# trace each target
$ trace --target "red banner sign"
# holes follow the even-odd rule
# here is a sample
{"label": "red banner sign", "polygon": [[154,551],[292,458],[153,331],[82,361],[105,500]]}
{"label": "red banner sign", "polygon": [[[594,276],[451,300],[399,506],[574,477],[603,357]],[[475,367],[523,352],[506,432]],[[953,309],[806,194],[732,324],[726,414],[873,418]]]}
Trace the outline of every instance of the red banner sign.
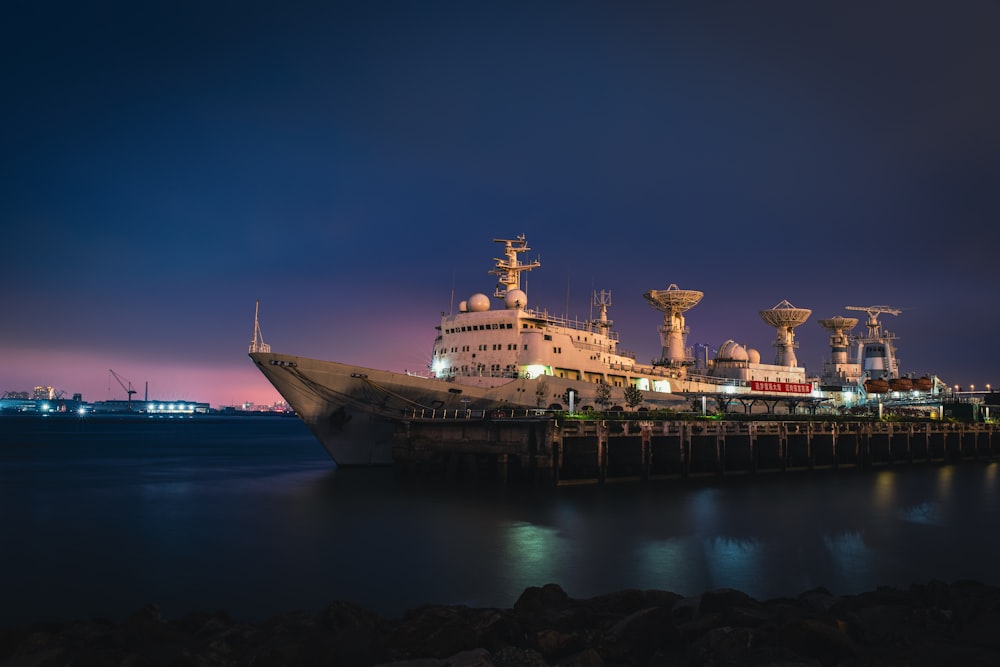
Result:
{"label": "red banner sign", "polygon": [[807,394],[811,393],[813,386],[809,383],[770,382],[769,382],[755,380],[751,382],[751,390],[770,393],[784,393]]}

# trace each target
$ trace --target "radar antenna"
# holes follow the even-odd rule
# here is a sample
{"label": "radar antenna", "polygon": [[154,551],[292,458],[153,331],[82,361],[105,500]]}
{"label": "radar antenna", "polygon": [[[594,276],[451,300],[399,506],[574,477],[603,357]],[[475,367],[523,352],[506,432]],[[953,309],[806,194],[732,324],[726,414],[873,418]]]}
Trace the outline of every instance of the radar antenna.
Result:
{"label": "radar antenna", "polygon": [[520,289],[520,272],[529,271],[540,266],[540,262],[536,260],[528,263],[519,263],[518,254],[530,250],[526,243],[524,234],[519,234],[516,239],[504,239],[494,238],[493,242],[504,243],[504,258],[495,258],[495,268],[488,273],[499,276],[499,280],[494,296],[503,299],[509,291]]}
{"label": "radar antenna", "polygon": [[794,350],[798,345],[794,338],[794,329],[804,323],[813,312],[809,309],[797,308],[788,301],[784,300],[768,310],[759,311],[760,317],[768,324],[776,328],[777,337],[773,344],[776,349],[775,366],[797,367],[798,363]]}
{"label": "radar antenna", "polygon": [[607,318],[607,314],[608,308],[612,305],[611,298],[611,290],[601,290],[600,292],[596,291],[593,294],[593,305],[598,308],[599,312],[598,318],[592,321],[592,324],[603,329],[608,329],[613,325],[613,321]]}
{"label": "radar antenna", "polygon": [[845,306],[846,310],[862,311],[867,313],[868,317],[866,325],[868,332],[868,338],[875,339],[882,337],[881,325],[877,317],[883,313],[898,316],[903,310],[896,308],[883,305],[876,305],[874,306]]}
{"label": "radar antenna", "polygon": [[661,335],[662,357],[658,364],[669,366],[685,366],[694,364],[693,354],[689,354],[685,346],[689,330],[686,326],[684,313],[699,303],[703,296],[703,292],[694,290],[682,290],[675,284],[670,284],[666,290],[650,290],[643,295],[649,304],[664,314],[664,323],[658,329]]}

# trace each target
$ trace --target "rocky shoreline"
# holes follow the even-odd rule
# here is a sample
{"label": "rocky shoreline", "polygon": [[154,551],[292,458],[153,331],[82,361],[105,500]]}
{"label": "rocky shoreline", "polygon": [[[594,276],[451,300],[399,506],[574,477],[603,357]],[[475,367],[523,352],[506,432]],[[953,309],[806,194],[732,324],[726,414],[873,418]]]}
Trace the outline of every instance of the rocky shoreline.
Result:
{"label": "rocky shoreline", "polygon": [[626,590],[587,599],[573,599],[556,584],[527,588],[511,609],[473,608],[456,605],[430,605],[414,609],[393,620],[348,603],[335,602],[316,614],[298,612],[279,615],[261,623],[236,622],[226,613],[193,612],[175,620],[164,619],[156,605],[148,605],[120,623],[98,620],[23,625],[0,631],[0,665],[15,667],[62,665],[202,665],[310,665],[424,667],[463,667],[645,665],[877,666],[1000,665],[1000,589],[973,581],[931,582],[904,589],[886,588],[840,597],[820,588],[792,597],[759,601],[737,590],[723,589],[688,597],[665,591]]}

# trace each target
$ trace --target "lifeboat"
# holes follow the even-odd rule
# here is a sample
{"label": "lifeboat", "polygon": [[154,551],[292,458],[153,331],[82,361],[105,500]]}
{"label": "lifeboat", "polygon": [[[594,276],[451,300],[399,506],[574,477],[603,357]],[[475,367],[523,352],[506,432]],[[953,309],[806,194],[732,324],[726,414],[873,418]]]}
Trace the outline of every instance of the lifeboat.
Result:
{"label": "lifeboat", "polygon": [[933,385],[933,383],[930,377],[924,376],[913,380],[913,388],[919,391],[930,391]]}
{"label": "lifeboat", "polygon": [[864,384],[866,392],[870,393],[883,394],[889,392],[889,385],[888,381],[881,379],[868,379]]}
{"label": "lifeboat", "polygon": [[903,377],[895,378],[889,381],[889,387],[891,391],[905,392],[911,390],[913,386],[913,382],[911,378]]}

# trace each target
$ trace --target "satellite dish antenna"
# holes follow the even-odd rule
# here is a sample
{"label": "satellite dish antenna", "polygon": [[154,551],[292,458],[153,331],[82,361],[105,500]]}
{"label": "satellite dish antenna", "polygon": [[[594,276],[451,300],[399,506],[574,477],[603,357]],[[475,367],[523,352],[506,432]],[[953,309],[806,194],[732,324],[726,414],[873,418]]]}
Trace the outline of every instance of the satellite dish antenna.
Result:
{"label": "satellite dish antenna", "polygon": [[851,318],[840,316],[819,320],[819,325],[830,332],[831,362],[835,364],[840,364],[847,363],[848,359],[848,353],[850,342],[850,337],[849,333],[860,321],[856,318]]}
{"label": "satellite dish antenna", "polygon": [[662,351],[661,364],[671,366],[691,365],[694,361],[693,356],[687,354],[685,345],[689,330],[686,326],[684,313],[699,303],[703,296],[703,292],[694,290],[682,290],[675,284],[670,284],[666,290],[652,290],[643,294],[644,298],[655,308],[664,313],[664,323],[658,329],[661,335]]}
{"label": "satellite dish antenna", "polygon": [[786,300],[784,300],[770,309],[759,312],[760,317],[767,323],[776,328],[777,338],[773,344],[776,349],[775,365],[795,368],[798,364],[794,349],[797,345],[794,339],[794,329],[806,321],[813,311],[796,307]]}

